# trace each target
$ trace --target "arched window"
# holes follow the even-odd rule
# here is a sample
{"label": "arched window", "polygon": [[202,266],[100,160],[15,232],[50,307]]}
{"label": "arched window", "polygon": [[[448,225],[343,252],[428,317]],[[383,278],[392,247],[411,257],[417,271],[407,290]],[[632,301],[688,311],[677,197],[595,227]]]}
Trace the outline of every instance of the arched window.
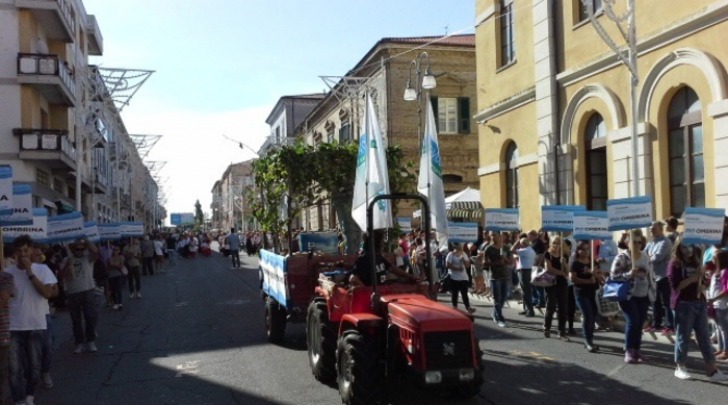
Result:
{"label": "arched window", "polygon": [[668,118],[669,139],[668,143],[669,155],[670,211],[673,216],[681,216],[684,211],[685,207],[705,207],[705,174],[703,150],[702,105],[697,95],[690,87],[683,87],[672,99],[669,107]]}
{"label": "arched window", "polygon": [[600,114],[594,113],[590,118],[587,124],[584,135],[585,139],[587,187],[587,208],[591,210],[607,210],[606,204],[608,197],[607,161],[606,144],[606,139],[607,131],[605,122]]}
{"label": "arched window", "polygon": [[511,142],[507,147],[505,156],[506,168],[506,208],[519,208],[519,200],[518,185],[519,181],[518,176],[518,150],[515,142]]}

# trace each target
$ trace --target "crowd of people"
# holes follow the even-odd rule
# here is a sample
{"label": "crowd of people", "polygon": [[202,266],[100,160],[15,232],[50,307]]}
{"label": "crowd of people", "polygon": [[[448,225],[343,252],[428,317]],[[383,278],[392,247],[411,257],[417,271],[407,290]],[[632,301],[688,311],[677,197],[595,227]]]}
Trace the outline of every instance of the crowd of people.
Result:
{"label": "crowd of people", "polygon": [[0,273],[0,404],[7,395],[3,390],[8,380],[12,398],[15,404],[33,405],[36,389],[40,386],[50,389],[54,384],[50,371],[54,348],[53,322],[58,322],[54,315],[59,311],[67,311],[71,322],[74,342],[73,354],[97,352],[96,339],[96,326],[104,305],[115,311],[124,310],[124,295],[128,294],[129,299],[142,299],[142,278],[164,272],[182,258],[194,259],[197,255],[207,256],[211,254],[210,243],[216,235],[188,232],[183,234],[173,233],[156,233],[139,238],[127,238],[112,242],[93,243],[83,237],[70,243],[49,245],[35,242],[26,235],[16,238],[12,243],[4,245],[3,269]]}
{"label": "crowd of people", "polygon": [[[599,241],[575,240],[570,234],[550,235],[544,231],[498,233],[483,231],[477,241],[465,244],[453,243],[439,248],[433,231],[430,246],[443,289],[450,293],[452,306],[457,308],[461,298],[467,312],[473,313],[469,293],[493,302],[492,320],[500,327],[508,327],[502,308],[517,291],[522,310],[518,314],[528,318],[536,317],[536,310],[543,314],[543,337],[550,338],[555,317],[557,321],[556,332],[559,339],[567,340],[578,334],[574,326],[577,310],[580,315],[585,350],[594,353],[599,352],[594,333],[597,328],[609,328],[618,312],[624,319],[624,361],[628,364],[638,364],[648,361],[641,349],[643,333],[660,333],[675,340],[674,353],[675,377],[682,379],[693,378],[685,367],[690,340],[694,337],[700,348],[708,377],[714,382],[727,381],[728,377],[717,368],[718,362],[728,361],[728,216],[724,220],[723,242],[714,246],[701,246],[684,243],[681,234],[677,232],[678,220],[672,217],[664,221],[655,221],[649,228],[649,239],[639,230],[623,233],[620,239]],[[415,273],[424,270],[423,261],[426,257],[426,236],[421,229],[402,234],[395,251],[396,265],[401,269]],[[604,283],[609,282],[626,283],[628,293],[622,301],[610,301],[603,297]]]}

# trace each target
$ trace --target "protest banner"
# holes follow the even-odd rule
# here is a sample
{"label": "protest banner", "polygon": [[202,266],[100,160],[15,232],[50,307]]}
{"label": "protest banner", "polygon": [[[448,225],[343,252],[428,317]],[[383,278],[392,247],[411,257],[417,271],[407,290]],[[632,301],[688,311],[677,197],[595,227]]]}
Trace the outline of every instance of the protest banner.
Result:
{"label": "protest banner", "polygon": [[456,243],[467,243],[476,242],[478,239],[478,223],[472,222],[448,222],[448,241]]}
{"label": "protest banner", "polygon": [[607,211],[579,211],[573,213],[573,237],[577,240],[604,240],[611,239],[613,236],[609,229],[609,220]]}
{"label": "protest banner", "polygon": [[683,235],[683,243],[690,244],[695,244],[716,245],[722,242],[723,227],[725,211],[724,209],[704,208],[700,208],[686,207],[684,214],[684,221],[685,225]]}
{"label": "protest banner", "polygon": [[43,243],[47,241],[48,211],[44,208],[32,208],[33,217],[32,224],[28,225],[2,225],[2,238],[5,243],[10,243],[17,237],[25,234],[30,236],[34,242]]}
{"label": "protest banner", "polygon": [[517,208],[485,208],[485,229],[491,231],[516,231],[520,230],[519,211]]}
{"label": "protest banner", "polygon": [[78,238],[86,237],[85,236],[84,224],[82,214],[76,211],[70,213],[53,216],[48,219],[47,243],[56,243],[72,241]]}
{"label": "protest banner", "polygon": [[648,196],[608,200],[607,209],[609,221],[609,230],[613,231],[628,230],[647,227],[651,225],[652,221],[652,199]]}
{"label": "protest banner", "polygon": [[551,232],[572,232],[574,227],[573,223],[574,219],[574,213],[586,210],[585,206],[571,205],[557,205],[555,206],[542,206],[542,229]]}

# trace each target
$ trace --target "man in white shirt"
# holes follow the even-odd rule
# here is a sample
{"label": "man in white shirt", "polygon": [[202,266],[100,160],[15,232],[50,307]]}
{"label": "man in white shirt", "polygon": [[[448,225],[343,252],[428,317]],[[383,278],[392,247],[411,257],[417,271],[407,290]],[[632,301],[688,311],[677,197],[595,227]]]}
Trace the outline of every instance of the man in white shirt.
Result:
{"label": "man in white shirt", "polygon": [[10,351],[10,385],[12,397],[15,403],[34,404],[34,391],[40,380],[41,370],[41,354],[43,338],[47,327],[46,316],[49,312],[48,300],[57,294],[57,279],[47,266],[41,266],[33,267],[31,262],[32,240],[28,235],[22,235],[13,240],[12,247],[15,264],[7,267],[5,271],[14,276],[15,290],[15,295],[10,301],[9,307],[11,340]]}

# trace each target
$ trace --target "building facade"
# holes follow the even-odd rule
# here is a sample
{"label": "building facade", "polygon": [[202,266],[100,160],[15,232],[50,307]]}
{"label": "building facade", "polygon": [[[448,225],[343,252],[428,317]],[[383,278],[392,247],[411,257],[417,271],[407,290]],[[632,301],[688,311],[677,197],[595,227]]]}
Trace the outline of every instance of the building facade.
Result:
{"label": "building facade", "polygon": [[[523,229],[540,228],[542,205],[577,204],[596,210],[606,210],[606,200],[633,196],[635,192],[653,197],[655,219],[682,215],[685,207],[728,207],[728,182],[718,180],[728,175],[728,159],[716,152],[728,146],[728,101],[726,67],[728,51],[721,43],[722,34],[728,29],[728,3],[717,1],[674,2],[668,7],[655,0],[638,1],[635,8],[637,82],[590,22],[585,4],[581,0],[550,1],[477,0],[476,5],[476,30],[478,105],[475,117],[478,124],[480,161],[479,172],[482,201],[486,207],[519,207]],[[603,2],[591,0],[597,22],[621,49],[626,49],[618,27],[601,8]],[[637,148],[637,172],[632,171],[633,148]],[[627,1],[618,3],[617,15],[625,13]],[[634,114],[631,95],[634,89]]]}
{"label": "building facade", "polygon": [[103,52],[103,39],[96,19],[87,13],[81,0],[57,0],[29,1],[0,0],[0,143],[0,164],[12,165],[15,181],[31,184],[34,207],[46,207],[52,215],[64,210],[76,210],[82,212],[87,220],[106,222],[124,220],[144,221],[152,229],[166,214],[160,203],[158,185],[144,165],[134,143],[126,132],[118,111],[105,84],[105,77],[100,68],[89,64],[89,56],[101,56]]}
{"label": "building facade", "polygon": [[[444,185],[446,197],[469,187],[478,187],[477,169],[478,165],[476,128],[472,119],[475,103],[475,35],[454,35],[444,37],[384,38],[368,51],[352,70],[340,77],[326,96],[297,128],[297,135],[314,147],[326,142],[358,142],[365,105],[363,97],[367,90],[372,96],[384,141],[388,145],[398,145],[403,149],[405,161],[414,162],[413,173],[417,174],[420,157],[420,140],[424,129],[425,109],[431,100],[436,117]],[[302,226],[309,230],[326,230],[339,227],[332,204],[323,202],[317,206],[305,210],[302,216]],[[436,87],[428,90],[421,88],[419,84],[429,68],[436,79]],[[409,204],[399,204],[397,217],[411,217],[416,208]],[[404,100],[403,95],[408,85],[417,91],[415,100]]]}
{"label": "building facade", "polygon": [[243,162],[231,164],[227,167],[220,180],[216,181],[211,191],[212,195],[212,201],[211,205],[212,215],[211,221],[213,229],[219,229],[227,232],[232,228],[243,232],[257,229],[252,209],[249,203],[249,193],[254,191],[254,186],[252,166],[254,161],[249,160]]}

